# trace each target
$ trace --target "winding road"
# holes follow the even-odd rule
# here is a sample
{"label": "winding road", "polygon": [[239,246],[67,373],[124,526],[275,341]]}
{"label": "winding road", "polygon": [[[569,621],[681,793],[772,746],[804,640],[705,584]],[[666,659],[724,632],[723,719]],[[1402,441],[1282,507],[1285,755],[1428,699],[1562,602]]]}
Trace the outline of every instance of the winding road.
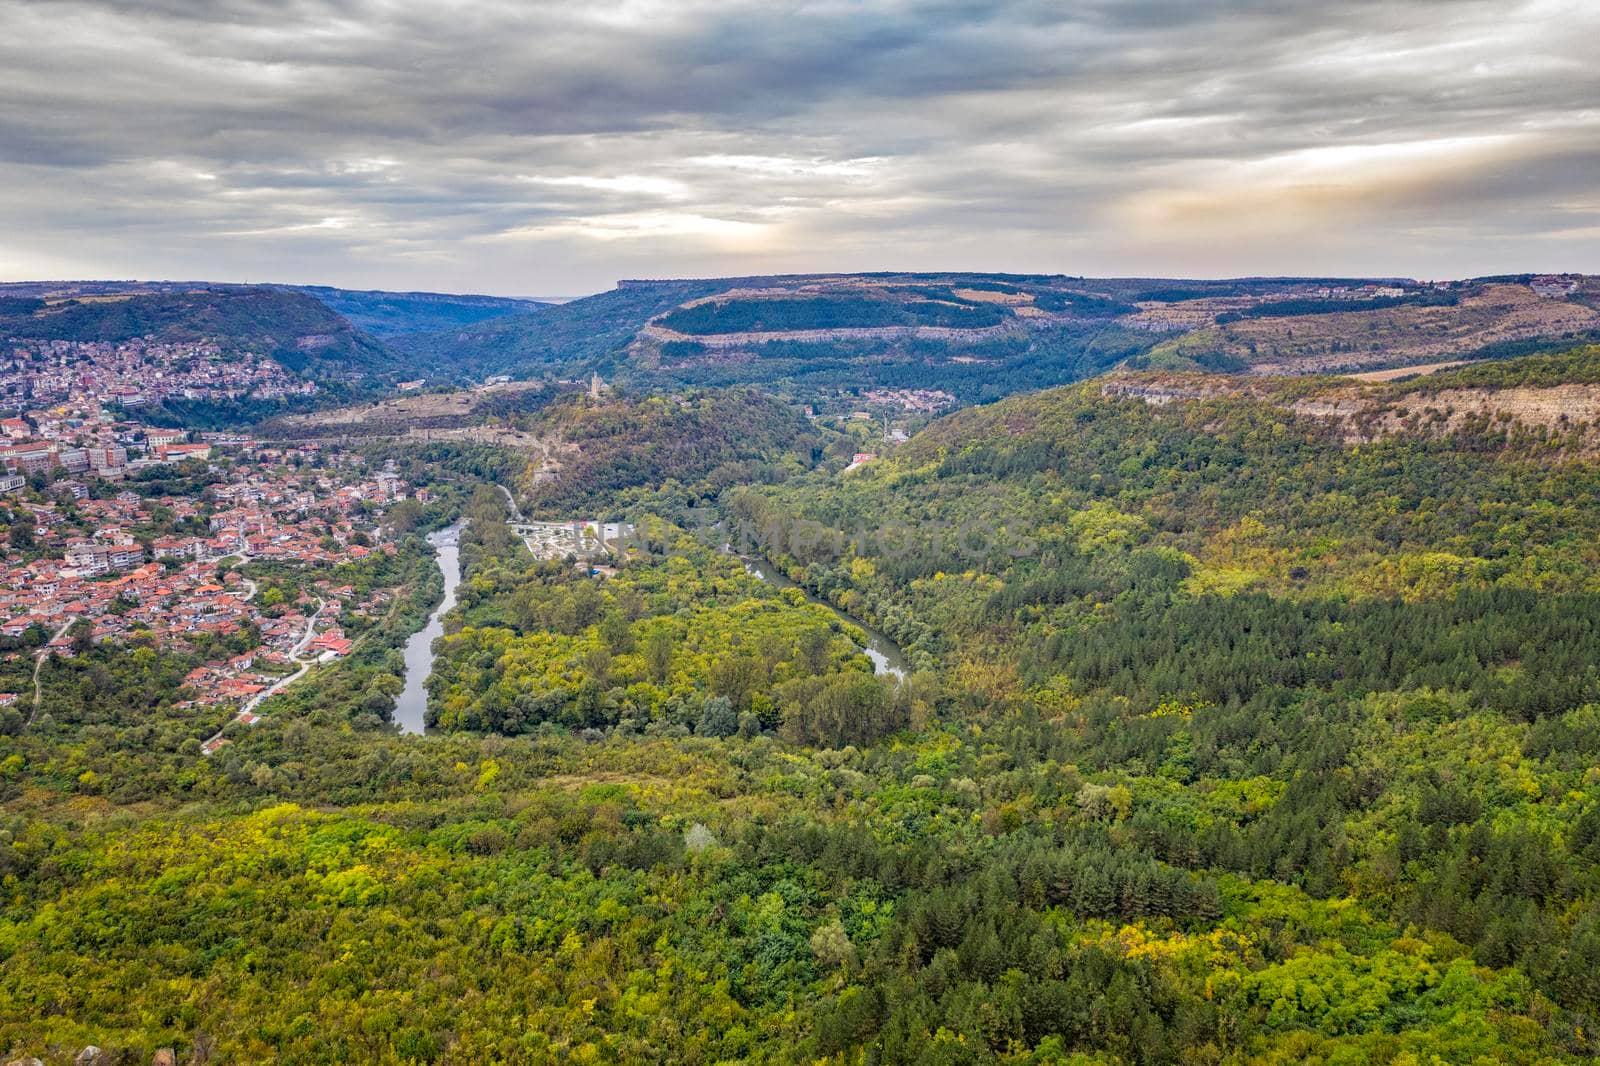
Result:
{"label": "winding road", "polygon": [[[42,666],[49,654],[48,644],[36,653],[36,662],[33,674],[34,694],[32,710],[24,728],[31,726],[39,713],[42,703],[42,689],[41,676]],[[289,682],[303,675],[311,664],[303,664],[295,674],[281,680],[270,689],[259,695],[241,711],[241,715],[250,710],[266,697],[280,690]],[[298,655],[314,636],[313,631],[316,619],[321,613],[323,602],[319,600],[318,609],[309,622],[306,634],[291,653],[291,657]],[[243,552],[235,552],[216,557],[198,560],[202,563],[216,563],[228,558],[238,558],[240,567],[250,561],[250,554]],[[259,584],[253,579],[245,577],[246,590],[242,600],[247,602],[255,597],[259,590]],[[52,641],[64,635],[79,618],[70,615],[63,624],[51,637]]]}
{"label": "winding road", "polygon": [[[326,605],[326,600],[319,598],[317,609],[307,620],[305,632],[289,653],[289,658],[299,664],[295,672],[280,679],[245,703],[231,721],[237,721],[250,714],[265,701],[305,675],[315,663],[315,658],[302,661],[300,657],[316,636],[315,630],[316,624]],[[203,742],[203,749],[208,754],[212,753],[211,745],[223,737],[226,726]]]}

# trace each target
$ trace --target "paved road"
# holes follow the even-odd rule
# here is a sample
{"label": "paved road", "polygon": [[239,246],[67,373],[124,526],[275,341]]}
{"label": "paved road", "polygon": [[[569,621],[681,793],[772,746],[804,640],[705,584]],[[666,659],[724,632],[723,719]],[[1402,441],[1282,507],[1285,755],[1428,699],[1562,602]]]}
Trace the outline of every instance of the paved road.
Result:
{"label": "paved road", "polygon": [[[300,639],[291,650],[289,658],[299,663],[298,669],[292,674],[283,677],[245,703],[233,720],[237,720],[252,712],[267,699],[281,691],[304,676],[315,663],[315,659],[300,661],[299,657],[316,637],[315,626],[326,605],[326,600],[319,599],[316,611],[308,618],[305,631]],[[208,746],[223,735],[226,727],[207,739],[203,743]]]}
{"label": "paved road", "polygon": [[[252,557],[248,552],[237,551],[215,556],[201,558],[196,561],[203,565],[216,564],[228,559],[238,559],[237,566],[241,568],[251,561]],[[253,579],[245,576],[244,580],[248,590],[244,598],[245,602],[253,600],[259,589],[258,583]]]}
{"label": "paved road", "polygon": [[251,562],[253,557],[245,551],[232,551],[220,555],[198,558],[196,561],[203,565],[219,563],[228,559],[237,559],[239,567]]}
{"label": "paved road", "polygon": [[291,651],[291,657],[299,655],[315,636],[314,629],[315,625],[326,605],[326,600],[319,598],[317,608],[308,619],[306,630],[301,639]]}
{"label": "paved road", "polygon": [[[39,711],[42,701],[41,668],[50,651],[47,646],[36,653],[36,664],[33,676],[34,690],[33,708],[26,725],[31,726]],[[304,674],[309,667],[308,663],[293,675],[282,680],[246,706],[244,710],[250,710],[267,696],[272,694]],[[321,612],[323,604],[320,600],[318,609],[309,622],[307,633],[297,645],[291,657],[297,655],[313,637],[315,621]],[[228,558],[237,558],[241,566],[249,562],[252,556],[244,552],[233,552],[225,555],[199,560],[203,563],[215,563]],[[259,584],[254,579],[246,578],[247,591],[244,598],[246,602],[253,599],[259,591]],[[78,617],[72,615],[53,636],[52,640],[64,635]]]}

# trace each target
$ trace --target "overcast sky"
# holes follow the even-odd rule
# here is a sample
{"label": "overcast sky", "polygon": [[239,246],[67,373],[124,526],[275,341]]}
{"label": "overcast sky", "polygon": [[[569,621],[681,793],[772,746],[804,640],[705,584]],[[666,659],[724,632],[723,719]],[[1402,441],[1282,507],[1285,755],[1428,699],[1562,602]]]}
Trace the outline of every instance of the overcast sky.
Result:
{"label": "overcast sky", "polygon": [[609,288],[616,278],[872,269],[970,269],[1103,275],[1400,274],[1431,278],[1518,271],[1600,270],[1600,4],[1592,0],[1087,0],[959,0],[740,4],[711,0],[591,0],[585,3],[444,0],[0,0],[0,277],[248,280],[566,296]]}

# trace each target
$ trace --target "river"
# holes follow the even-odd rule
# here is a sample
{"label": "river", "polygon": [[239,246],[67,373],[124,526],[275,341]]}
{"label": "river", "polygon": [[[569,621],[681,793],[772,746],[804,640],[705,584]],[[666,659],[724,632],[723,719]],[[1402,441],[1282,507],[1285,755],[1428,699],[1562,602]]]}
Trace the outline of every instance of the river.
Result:
{"label": "river", "polygon": [[[462,522],[458,522],[429,535],[427,541],[434,547],[444,579],[443,596],[423,629],[409,637],[404,649],[405,684],[394,709],[393,719],[403,733],[420,734],[425,731],[427,696],[426,682],[432,671],[434,641],[443,635],[443,616],[455,605],[457,588],[461,580],[459,540]],[[888,637],[859,619],[810,594],[764,559],[742,558],[747,571],[757,578],[778,588],[798,588],[808,601],[824,607],[848,624],[862,631],[868,637],[863,651],[872,663],[875,674],[904,679],[909,669],[909,664],[901,648]],[[516,508],[507,495],[510,508]]]}
{"label": "river", "polygon": [[459,522],[428,535],[427,540],[435,549],[437,560],[444,577],[443,595],[424,628],[409,638],[404,649],[405,685],[393,712],[394,721],[404,733],[419,734],[424,733],[427,696],[425,684],[432,671],[434,641],[444,634],[442,618],[455,605],[457,588],[461,580],[459,537],[463,522]]}
{"label": "river", "polygon": [[903,680],[909,669],[909,663],[900,647],[888,637],[859,619],[816,597],[790,579],[767,560],[741,556],[747,571],[753,576],[778,588],[797,588],[811,602],[824,607],[849,624],[861,630],[868,638],[863,651],[872,663],[876,674],[890,676]]}

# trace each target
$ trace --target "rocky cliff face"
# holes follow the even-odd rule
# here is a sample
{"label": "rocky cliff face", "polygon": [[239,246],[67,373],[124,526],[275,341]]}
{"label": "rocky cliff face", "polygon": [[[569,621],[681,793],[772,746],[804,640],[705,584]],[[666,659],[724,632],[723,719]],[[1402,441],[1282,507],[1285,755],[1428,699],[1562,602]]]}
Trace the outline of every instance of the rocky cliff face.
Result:
{"label": "rocky cliff face", "polygon": [[1489,387],[1443,387],[1424,391],[1333,378],[1307,392],[1306,383],[1296,382],[1292,387],[1269,378],[1186,374],[1127,374],[1111,377],[1102,386],[1102,396],[1137,399],[1155,408],[1234,397],[1269,403],[1293,415],[1333,426],[1348,443],[1365,443],[1401,434],[1438,439],[1470,435],[1481,444],[1544,448],[1572,456],[1600,455],[1600,385],[1576,382],[1537,386]]}

